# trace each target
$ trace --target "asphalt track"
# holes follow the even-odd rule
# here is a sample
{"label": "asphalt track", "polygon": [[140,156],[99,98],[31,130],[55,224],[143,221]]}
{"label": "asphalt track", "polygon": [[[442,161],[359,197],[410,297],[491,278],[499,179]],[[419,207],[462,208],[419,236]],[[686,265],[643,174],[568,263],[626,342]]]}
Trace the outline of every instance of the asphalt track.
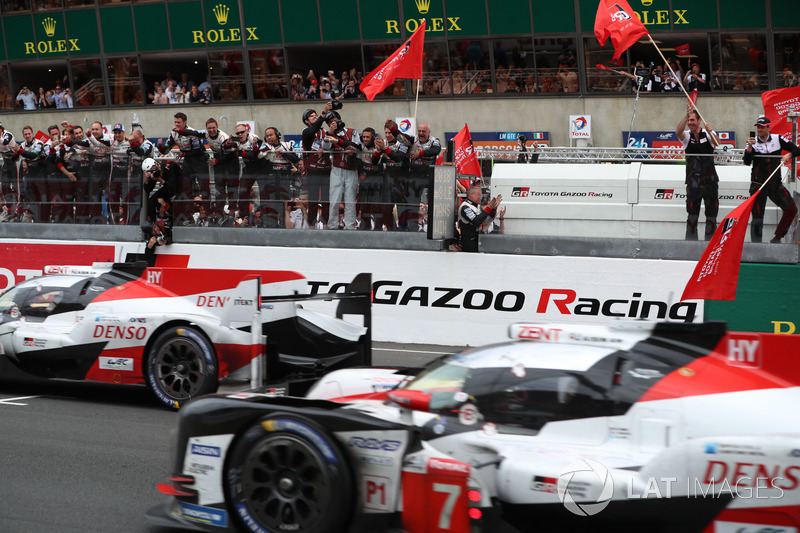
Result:
{"label": "asphalt track", "polygon": [[[0,533],[170,533],[177,531],[148,525],[144,517],[147,509],[166,500],[155,488],[157,483],[165,482],[170,474],[176,415],[157,405],[145,387],[11,380],[0,375]],[[419,366],[443,353],[453,353],[449,347],[375,343],[373,361],[375,365]],[[244,385],[230,390],[248,388]]]}

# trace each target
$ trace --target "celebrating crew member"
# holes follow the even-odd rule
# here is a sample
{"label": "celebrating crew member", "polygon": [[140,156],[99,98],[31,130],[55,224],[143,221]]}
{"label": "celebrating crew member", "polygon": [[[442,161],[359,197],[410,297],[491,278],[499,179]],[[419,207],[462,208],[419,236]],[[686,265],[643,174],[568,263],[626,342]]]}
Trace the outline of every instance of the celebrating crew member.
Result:
{"label": "celebrating crew member", "polygon": [[156,217],[163,206],[172,214],[172,202],[175,196],[180,192],[182,183],[182,168],[174,161],[167,161],[163,165],[150,157],[142,161],[142,169],[144,177],[143,188],[148,195],[147,212],[147,218],[151,223],[155,222]]}
{"label": "celebrating crew member", "polygon": [[480,234],[483,223],[488,218],[494,219],[497,209],[502,201],[502,194],[490,200],[485,208],[481,209],[480,205],[481,197],[481,187],[478,185],[472,185],[467,192],[467,199],[460,205],[458,212],[458,218],[461,235],[461,250],[469,252],[478,252],[478,235]]}
{"label": "celebrating crew member", "polygon": [[174,115],[174,127],[166,143],[158,147],[160,154],[166,154],[176,145],[179,149],[182,157],[183,177],[185,182],[175,201],[175,216],[184,221],[191,220],[193,211],[192,188],[196,179],[205,202],[209,203],[210,193],[210,182],[206,151],[200,138],[196,135],[188,135],[185,130],[188,130],[186,114],[179,112]]}
{"label": "celebrating crew member", "polygon": [[266,204],[269,197],[278,203],[276,211],[280,212],[280,220],[284,220],[283,205],[280,201],[282,197],[287,199],[292,184],[288,182],[292,172],[297,172],[300,159],[298,155],[292,151],[288,143],[281,141],[281,132],[275,127],[267,127],[264,134],[264,141],[257,156],[267,162],[266,172],[259,177],[258,181],[261,200],[262,204]]}
{"label": "celebrating crew member", "polygon": [[[783,215],[778,224],[770,243],[779,243],[786,234],[797,213],[797,209],[791,195],[782,184],[779,172],[777,176],[772,177],[762,191],[758,192],[764,182],[780,164],[789,162],[793,156],[800,157],[800,149],[792,143],[784,140],[778,135],[770,133],[771,120],[766,117],[760,117],[756,122],[757,136],[748,138],[743,160],[745,165],[752,165],[750,195],[759,194],[754,203],[753,210],[753,219],[751,225],[751,242],[762,242],[762,235],[764,214],[767,197],[783,210]],[[783,151],[787,153],[780,157]]]}
{"label": "celebrating crew member", "polygon": [[213,118],[209,118],[206,122],[206,130],[193,130],[189,128],[184,128],[183,133],[187,136],[192,136],[205,139],[212,152],[212,156],[207,162],[208,166],[214,168],[214,197],[211,203],[211,212],[222,212],[225,205],[230,205],[229,201],[233,198],[239,185],[239,167],[238,150],[228,142],[230,135],[219,129],[217,121]]}
{"label": "celebrating crew member", "polygon": [[[705,203],[706,222],[705,227],[705,238],[709,241],[716,229],[717,222],[716,218],[719,210],[718,191],[718,178],[714,163],[714,149],[718,144],[718,138],[710,124],[705,123],[705,132],[701,126],[700,114],[693,108],[692,104],[688,104],[686,114],[677,125],[676,136],[682,142],[686,155],[686,207],[688,215],[685,240],[697,240],[697,228],[701,201]],[[688,130],[684,130],[688,124]]]}

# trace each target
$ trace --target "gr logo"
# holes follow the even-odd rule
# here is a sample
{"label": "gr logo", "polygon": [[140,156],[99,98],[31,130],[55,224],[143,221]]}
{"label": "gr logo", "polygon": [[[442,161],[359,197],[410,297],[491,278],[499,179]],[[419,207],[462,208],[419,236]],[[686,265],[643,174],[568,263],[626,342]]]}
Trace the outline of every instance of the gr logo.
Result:
{"label": "gr logo", "polygon": [[514,197],[529,197],[530,191],[530,187],[513,187],[511,196]]}
{"label": "gr logo", "polygon": [[657,189],[655,193],[654,199],[663,199],[668,200],[674,198],[674,189]]}

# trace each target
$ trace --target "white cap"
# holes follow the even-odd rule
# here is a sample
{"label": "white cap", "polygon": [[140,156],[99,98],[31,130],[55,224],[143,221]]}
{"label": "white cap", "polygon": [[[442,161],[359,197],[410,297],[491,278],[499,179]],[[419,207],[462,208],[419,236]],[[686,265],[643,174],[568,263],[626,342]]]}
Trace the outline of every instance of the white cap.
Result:
{"label": "white cap", "polygon": [[157,162],[152,158],[146,158],[142,163],[142,168],[143,172],[145,172],[150,171],[153,167],[157,165]]}

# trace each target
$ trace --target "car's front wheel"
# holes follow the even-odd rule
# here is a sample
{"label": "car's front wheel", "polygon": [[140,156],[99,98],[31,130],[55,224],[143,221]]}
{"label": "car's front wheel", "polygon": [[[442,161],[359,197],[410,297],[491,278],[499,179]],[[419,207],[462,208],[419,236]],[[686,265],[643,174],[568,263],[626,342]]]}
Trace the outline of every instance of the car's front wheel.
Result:
{"label": "car's front wheel", "polygon": [[256,532],[334,533],[344,531],[352,510],[353,498],[352,476],[345,458],[333,440],[320,425],[302,417],[276,414],[248,428],[235,442],[226,461],[226,471],[223,477],[227,498],[233,513],[245,530]]}
{"label": "car's front wheel", "polygon": [[215,392],[218,384],[218,372],[217,359],[213,346],[203,334],[195,328],[188,326],[168,328],[156,338],[148,355],[146,365],[146,380],[149,387],[159,401],[171,408],[176,409],[189,400],[195,397]]}

